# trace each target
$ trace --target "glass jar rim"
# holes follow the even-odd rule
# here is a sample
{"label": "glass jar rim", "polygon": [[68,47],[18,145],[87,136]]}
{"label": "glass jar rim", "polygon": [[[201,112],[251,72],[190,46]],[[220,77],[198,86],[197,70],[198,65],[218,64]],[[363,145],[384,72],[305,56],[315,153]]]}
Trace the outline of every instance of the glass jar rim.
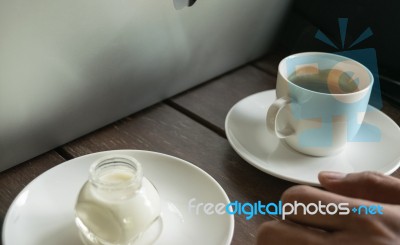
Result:
{"label": "glass jar rim", "polygon": [[[129,188],[140,188],[142,183],[143,173],[142,167],[139,161],[133,157],[128,155],[118,154],[111,155],[107,155],[98,159],[91,164],[89,171],[90,176],[89,181],[95,186],[102,189],[111,190],[115,190]],[[110,169],[118,165],[126,168],[130,170],[134,173],[134,177],[133,177],[126,181],[117,182],[115,183],[105,182],[100,178],[102,177],[101,172],[108,168]]]}

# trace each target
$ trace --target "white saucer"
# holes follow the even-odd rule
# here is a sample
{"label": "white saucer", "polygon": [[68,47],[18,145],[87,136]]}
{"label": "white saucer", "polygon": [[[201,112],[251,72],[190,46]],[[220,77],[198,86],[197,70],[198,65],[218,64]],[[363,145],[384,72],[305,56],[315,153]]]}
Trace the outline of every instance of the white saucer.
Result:
{"label": "white saucer", "polygon": [[372,107],[370,107],[364,121],[377,127],[381,130],[381,142],[352,142],[347,144],[346,149],[337,155],[326,157],[315,157],[309,156],[299,153],[280,141],[273,135],[268,132],[266,126],[266,111],[276,98],[275,90],[270,90],[255,94],[243,99],[233,106],[226,117],[225,126],[227,137],[234,150],[245,160],[252,165],[264,172],[279,178],[298,183],[318,186],[319,182],[317,176],[319,172],[324,170],[339,171],[347,173],[365,171],[377,171],[388,175],[394,172],[400,166],[400,128],[390,118],[380,111]]}
{"label": "white saucer", "polygon": [[230,244],[233,235],[234,225],[234,215],[206,215],[200,212],[200,216],[193,212],[189,212],[188,203],[190,199],[196,198],[196,202],[226,203],[230,202],[222,187],[207,173],[190,163],[174,157],[154,152],[131,150],[122,150],[96,153],[77,158],[61,164],[45,172],[24,188],[14,201],[9,209],[4,222],[3,231],[3,245],[75,245],[82,244],[74,223],[74,206],[79,190],[88,177],[88,170],[90,165],[94,160],[107,154],[114,153],[127,154],[132,156],[142,163],[144,175],[157,187],[162,201],[162,231],[155,244]]}

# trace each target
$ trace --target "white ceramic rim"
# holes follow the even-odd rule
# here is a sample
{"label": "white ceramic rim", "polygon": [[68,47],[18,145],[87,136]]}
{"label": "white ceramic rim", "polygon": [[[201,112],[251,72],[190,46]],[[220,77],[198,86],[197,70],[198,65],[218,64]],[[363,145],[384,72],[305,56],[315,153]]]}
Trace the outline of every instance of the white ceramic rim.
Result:
{"label": "white ceramic rim", "polygon": [[[364,93],[373,86],[374,82],[374,77],[369,69],[365,66],[359,62],[353,59],[341,55],[323,52],[301,52],[303,53],[298,53],[290,55],[286,57],[281,60],[278,66],[278,74],[288,83],[296,87],[309,92],[317,94],[330,95],[339,96],[337,97],[353,96],[362,93]],[[364,88],[355,92],[348,93],[344,94],[330,93],[324,93],[311,90],[302,87],[290,81],[287,77],[283,75],[282,71],[283,67],[283,63],[290,59],[303,56],[309,56],[311,55],[315,55],[336,57],[347,61],[347,60],[361,67],[366,71],[370,78],[369,85]]]}

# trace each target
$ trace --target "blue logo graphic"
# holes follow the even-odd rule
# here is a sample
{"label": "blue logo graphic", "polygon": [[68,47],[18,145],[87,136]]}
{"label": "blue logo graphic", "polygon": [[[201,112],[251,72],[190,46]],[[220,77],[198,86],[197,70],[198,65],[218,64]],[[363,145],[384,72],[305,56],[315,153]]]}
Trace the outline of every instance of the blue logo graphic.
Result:
{"label": "blue logo graphic", "polygon": [[[293,101],[291,105],[291,110],[293,117],[297,120],[312,120],[316,118],[321,122],[319,127],[305,129],[299,133],[299,144],[303,147],[330,147],[334,145],[334,121],[340,117],[344,117],[347,134],[347,142],[379,142],[381,139],[381,131],[375,126],[362,121],[364,114],[369,114],[371,110],[368,106],[365,112],[366,105],[369,104],[379,109],[382,108],[382,100],[381,95],[377,61],[375,49],[370,48],[355,50],[344,50],[348,20],[347,18],[339,18],[339,30],[341,42],[340,45],[343,51],[339,51],[334,53],[357,61],[365,66],[371,71],[373,78],[364,76],[364,81],[358,78],[363,76],[362,72],[352,70],[352,68],[346,68],[337,74],[332,76],[332,71],[338,67],[345,67],[347,62],[345,58],[320,59],[319,55],[293,59],[288,59],[286,65],[288,78],[292,74],[300,74],[304,69],[320,75],[326,73],[322,78],[327,80],[327,86],[333,94],[330,98],[324,99],[318,99],[317,96],[312,97],[304,95],[297,86],[289,85],[289,93],[298,95],[297,101]],[[369,79],[374,81],[370,95],[367,93],[362,97],[350,102],[342,100],[340,95],[336,96],[330,84],[336,84],[336,90],[346,91],[342,85],[355,87],[360,89],[363,87],[359,84]],[[322,31],[318,30],[315,36],[315,38],[338,50],[340,50],[337,45],[328,38]],[[350,44],[349,49],[373,35],[372,29],[368,27],[359,37]],[[338,123],[336,123],[335,127],[342,127]],[[350,92],[358,90],[351,90],[347,89]]]}
{"label": "blue logo graphic", "polygon": [[[377,61],[376,50],[373,48],[369,48],[354,50],[350,50],[344,51],[347,30],[348,18],[338,18],[340,35],[341,43],[341,48],[343,51],[333,52],[336,54],[344,56],[355,60],[361,63],[367,67],[372,73],[374,78],[374,82],[369,103],[371,105],[380,110],[383,107],[381,93],[379,75]],[[351,48],[356,45],[367,39],[373,35],[373,33],[370,27],[368,27],[361,33],[357,39],[350,44],[348,48]],[[340,49],[319,29],[315,35],[315,38],[338,50]]]}

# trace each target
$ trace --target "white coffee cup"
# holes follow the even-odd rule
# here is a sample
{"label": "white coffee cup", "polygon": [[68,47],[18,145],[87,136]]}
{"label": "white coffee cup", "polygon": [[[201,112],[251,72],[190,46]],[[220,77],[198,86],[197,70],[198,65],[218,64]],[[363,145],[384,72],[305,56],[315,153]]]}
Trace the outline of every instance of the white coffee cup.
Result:
{"label": "white coffee cup", "polygon": [[343,56],[333,54],[316,52],[308,52],[291,55],[285,58],[279,64],[276,89],[277,100],[271,105],[267,113],[267,129],[294,149],[302,153],[314,156],[327,156],[340,152],[345,146],[357,133],[363,120],[367,107],[374,79],[370,71],[361,63]]}

